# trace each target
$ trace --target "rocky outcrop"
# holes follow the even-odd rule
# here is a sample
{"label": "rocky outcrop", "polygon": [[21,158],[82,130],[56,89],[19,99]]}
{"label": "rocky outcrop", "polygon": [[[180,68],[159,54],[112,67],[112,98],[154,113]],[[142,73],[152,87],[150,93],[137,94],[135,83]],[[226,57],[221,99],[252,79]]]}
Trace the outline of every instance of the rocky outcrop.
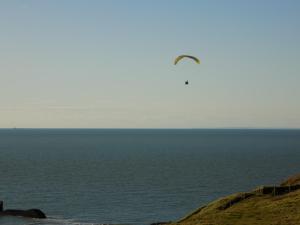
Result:
{"label": "rocky outcrop", "polygon": [[0,201],[0,216],[18,216],[32,218],[46,218],[46,216],[41,210],[37,209],[22,210],[14,209],[8,209],[4,210],[3,207],[3,201]]}
{"label": "rocky outcrop", "polygon": [[149,225],[165,225],[171,223],[171,221],[167,222],[158,222],[152,223]]}
{"label": "rocky outcrop", "polygon": [[285,186],[296,185],[300,185],[300,174],[295,174],[297,175],[294,175],[290,177],[281,183],[281,186]]}

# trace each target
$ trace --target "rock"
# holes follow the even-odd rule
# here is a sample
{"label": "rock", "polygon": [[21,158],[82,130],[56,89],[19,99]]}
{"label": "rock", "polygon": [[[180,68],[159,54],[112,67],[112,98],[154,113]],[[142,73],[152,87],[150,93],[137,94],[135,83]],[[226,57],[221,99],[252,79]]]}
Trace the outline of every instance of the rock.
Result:
{"label": "rock", "polygon": [[37,209],[22,210],[12,209],[8,209],[1,212],[0,211],[0,216],[19,216],[31,218],[46,218],[46,216],[41,210]]}
{"label": "rock", "polygon": [[37,209],[22,210],[16,209],[11,209],[3,210],[3,201],[0,201],[0,216],[19,216],[31,218],[46,218],[46,216],[41,210]]}
{"label": "rock", "polygon": [[149,224],[151,225],[165,225],[170,223],[172,222],[156,222],[154,223]]}
{"label": "rock", "polygon": [[286,180],[281,183],[281,186],[285,186],[296,185],[300,185],[300,174],[298,174],[290,177]]}

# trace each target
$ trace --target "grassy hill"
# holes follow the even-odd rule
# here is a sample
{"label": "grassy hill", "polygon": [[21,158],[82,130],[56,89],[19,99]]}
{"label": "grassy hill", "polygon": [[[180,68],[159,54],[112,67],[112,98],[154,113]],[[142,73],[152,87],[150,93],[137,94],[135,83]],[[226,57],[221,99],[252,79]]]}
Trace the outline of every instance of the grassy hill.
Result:
{"label": "grassy hill", "polygon": [[217,200],[209,204],[198,209],[184,218],[176,222],[170,223],[174,225],[252,225],[300,225],[300,175],[296,175],[281,183],[281,186],[260,187],[250,192],[234,194]]}

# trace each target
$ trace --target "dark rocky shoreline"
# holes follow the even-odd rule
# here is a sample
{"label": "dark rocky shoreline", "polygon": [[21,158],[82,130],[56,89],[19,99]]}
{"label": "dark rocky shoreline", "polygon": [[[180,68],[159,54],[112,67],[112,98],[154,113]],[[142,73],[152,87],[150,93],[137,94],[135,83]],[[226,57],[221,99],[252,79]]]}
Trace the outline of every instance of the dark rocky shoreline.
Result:
{"label": "dark rocky shoreline", "polygon": [[43,212],[39,209],[19,210],[21,209],[8,209],[4,210],[3,205],[3,201],[0,201],[0,216],[18,216],[30,218],[38,218],[42,219],[47,218],[44,212]]}

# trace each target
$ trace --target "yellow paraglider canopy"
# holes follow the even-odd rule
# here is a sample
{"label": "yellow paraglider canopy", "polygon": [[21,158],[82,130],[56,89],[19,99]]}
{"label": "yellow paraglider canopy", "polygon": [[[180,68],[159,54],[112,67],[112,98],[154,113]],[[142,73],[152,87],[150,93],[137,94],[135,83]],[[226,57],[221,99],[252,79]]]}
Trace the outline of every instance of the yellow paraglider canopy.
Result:
{"label": "yellow paraglider canopy", "polygon": [[196,63],[200,64],[200,60],[197,58],[193,56],[189,55],[181,55],[177,57],[174,62],[174,65],[176,65],[180,60],[184,58],[188,58],[193,59]]}

